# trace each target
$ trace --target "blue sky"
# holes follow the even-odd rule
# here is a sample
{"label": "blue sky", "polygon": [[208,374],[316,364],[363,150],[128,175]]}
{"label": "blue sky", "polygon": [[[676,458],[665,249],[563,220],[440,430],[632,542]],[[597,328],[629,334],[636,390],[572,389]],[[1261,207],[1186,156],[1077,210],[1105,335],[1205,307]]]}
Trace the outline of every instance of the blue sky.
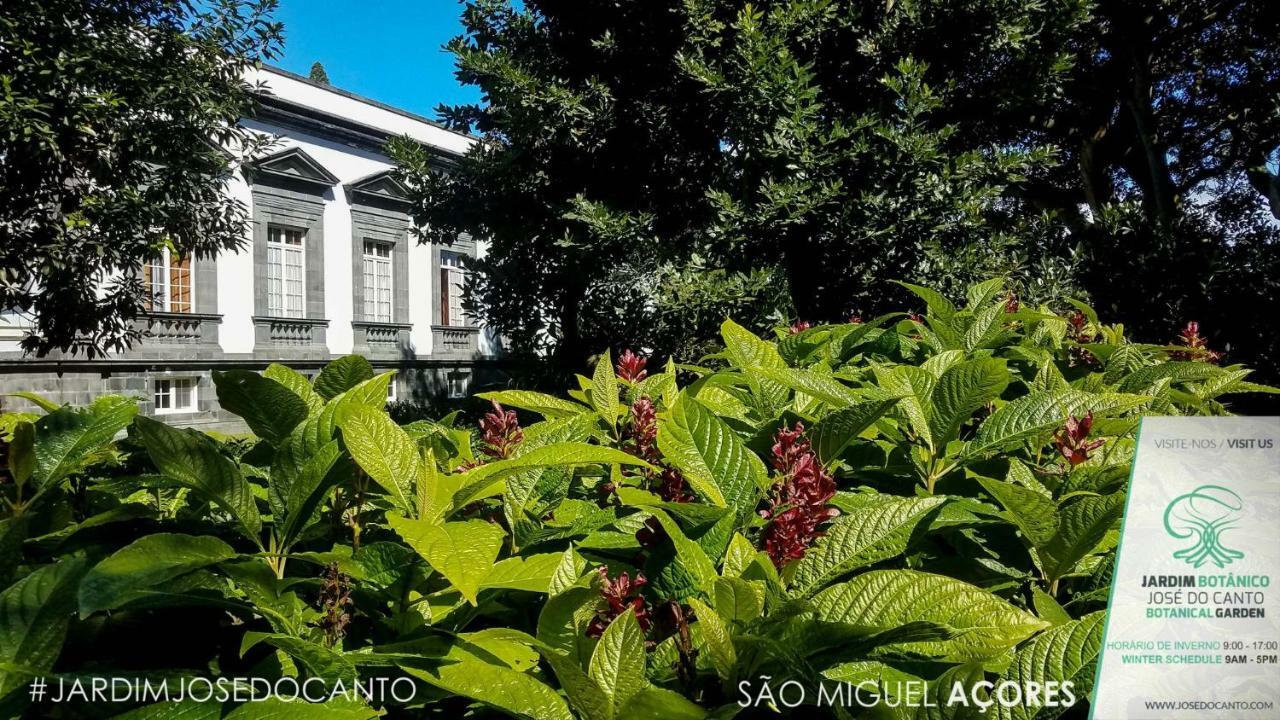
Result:
{"label": "blue sky", "polygon": [[286,40],[283,55],[271,63],[305,76],[314,61],[322,62],[334,86],[435,119],[435,107],[441,103],[450,104],[479,101],[477,88],[458,86],[453,74],[453,58],[441,46],[462,31],[459,19],[462,5],[455,0],[281,0],[276,18],[284,23]]}

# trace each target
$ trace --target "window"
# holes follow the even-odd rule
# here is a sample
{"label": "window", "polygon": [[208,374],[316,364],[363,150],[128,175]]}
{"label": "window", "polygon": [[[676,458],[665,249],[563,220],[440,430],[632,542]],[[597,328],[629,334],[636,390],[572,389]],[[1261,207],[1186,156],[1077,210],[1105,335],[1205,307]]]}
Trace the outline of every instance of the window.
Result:
{"label": "window", "polygon": [[197,408],[197,378],[159,378],[154,381],[154,390],[153,397],[155,414],[165,414],[187,412],[195,412]]}
{"label": "window", "polygon": [[467,326],[467,319],[462,304],[466,275],[463,254],[441,250],[440,257],[441,326]]}
{"label": "window", "polygon": [[144,265],[143,272],[143,281],[148,300],[147,307],[151,312],[193,313],[192,292],[192,277],[189,258],[181,258],[167,247],[162,250],[160,255]]}
{"label": "window", "polygon": [[365,240],[363,244],[363,260],[364,314],[366,320],[392,323],[392,270],[391,261],[392,247],[390,243]]}
{"label": "window", "polygon": [[467,389],[469,377],[468,373],[456,373],[450,373],[447,377],[447,385],[448,397],[451,399],[460,399],[465,397]]}
{"label": "window", "polygon": [[267,242],[268,282],[268,315],[275,317],[301,318],[305,316],[304,309],[305,274],[303,260],[305,232],[299,229],[273,225],[269,225]]}
{"label": "window", "polygon": [[398,399],[398,391],[396,378],[393,376],[388,384],[386,401],[391,402],[396,402]]}

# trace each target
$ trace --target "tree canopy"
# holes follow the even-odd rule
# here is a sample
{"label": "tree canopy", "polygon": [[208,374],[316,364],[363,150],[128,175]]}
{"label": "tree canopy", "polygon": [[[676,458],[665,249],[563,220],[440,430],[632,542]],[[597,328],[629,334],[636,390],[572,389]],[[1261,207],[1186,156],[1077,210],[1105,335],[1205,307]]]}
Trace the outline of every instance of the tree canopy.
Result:
{"label": "tree canopy", "polygon": [[396,148],[433,240],[446,242],[465,232],[492,242],[471,297],[480,315],[524,349],[555,348],[572,365],[592,343],[642,342],[662,352],[695,346],[686,336],[707,333],[697,317],[717,313],[674,300],[693,294],[816,322],[903,309],[905,299],[889,280],[928,282],[953,290],[981,275],[1007,274],[1026,300],[1081,292],[1153,337],[1172,336],[1188,320],[1201,319],[1211,337],[1240,359],[1268,367],[1271,346],[1236,321],[1245,307],[1277,309],[1277,94],[1280,21],[1271,3],[1144,0],[1132,3],[928,0],[868,4],[843,0],[586,2],[476,0],[463,10],[464,34],[450,43],[461,81],[481,88],[481,103],[440,108],[444,120],[481,138],[469,155],[446,170],[406,145]]}
{"label": "tree canopy", "polygon": [[94,354],[124,348],[139,336],[134,320],[147,307],[138,267],[166,246],[182,257],[204,257],[241,246],[246,236],[247,211],[224,191],[238,155],[252,155],[261,143],[236,123],[253,111],[253,93],[243,74],[250,64],[272,56],[281,41],[281,26],[270,19],[275,0],[225,0],[197,3],[182,0],[51,0],[0,4],[0,246],[0,308],[32,318],[33,328],[22,347],[42,355],[53,350]]}

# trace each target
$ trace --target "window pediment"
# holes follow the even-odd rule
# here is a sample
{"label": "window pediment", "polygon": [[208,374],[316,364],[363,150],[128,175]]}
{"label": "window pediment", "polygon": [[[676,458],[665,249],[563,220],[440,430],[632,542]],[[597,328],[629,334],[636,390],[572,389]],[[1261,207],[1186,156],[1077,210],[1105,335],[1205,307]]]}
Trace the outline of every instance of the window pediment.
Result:
{"label": "window pediment", "polygon": [[338,178],[331,173],[301,148],[294,147],[254,161],[251,166],[254,171],[273,176],[326,187],[330,187],[338,183]]}
{"label": "window pediment", "polygon": [[408,190],[403,183],[396,179],[391,170],[384,170],[358,179],[345,186],[348,195],[353,198],[360,196],[400,202],[408,202]]}

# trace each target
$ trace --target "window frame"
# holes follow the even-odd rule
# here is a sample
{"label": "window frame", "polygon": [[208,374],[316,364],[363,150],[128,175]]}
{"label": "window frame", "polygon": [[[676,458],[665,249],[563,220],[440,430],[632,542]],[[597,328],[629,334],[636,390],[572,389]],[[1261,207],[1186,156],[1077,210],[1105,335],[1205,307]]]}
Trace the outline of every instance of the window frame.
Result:
{"label": "window frame", "polygon": [[[180,258],[169,246],[161,248],[159,256],[143,264],[143,283],[148,292],[147,312],[160,313],[191,314],[196,311],[195,303],[196,291],[194,264],[191,258]],[[181,266],[174,266],[175,256],[180,264],[185,262],[187,309],[174,309],[173,291],[175,286],[173,282],[173,271]],[[161,281],[159,291],[155,279],[156,271],[160,271]],[[158,299],[162,301],[162,307],[156,307]]]}
{"label": "window frame", "polygon": [[[199,378],[194,376],[163,376],[153,378],[151,392],[153,411],[154,415],[168,415],[187,414],[199,412]],[[190,390],[189,401],[187,405],[178,406],[178,383],[188,383]],[[162,394],[167,397],[167,407],[161,407],[159,400]],[[165,391],[161,390],[161,383],[168,385]]]}
{"label": "window frame", "polygon": [[[308,228],[282,223],[268,222],[266,232],[266,316],[291,319],[305,319],[307,315],[307,256],[306,247],[308,236]],[[290,314],[287,272],[288,264],[286,258],[295,252],[298,259],[300,290],[297,296],[299,303],[298,314]],[[279,306],[273,305],[272,278],[272,250],[277,248],[280,253],[279,279],[280,287]],[[279,231],[280,237],[287,238],[287,233],[294,232],[298,234],[298,240],[296,244],[273,239],[273,231]]]}
{"label": "window frame", "polygon": [[[441,290],[440,301],[440,325],[444,327],[466,328],[471,326],[470,319],[462,304],[469,272],[466,266],[467,256],[462,253],[446,250],[440,250],[439,261]],[[453,296],[451,289],[455,285],[451,281],[451,277],[455,272],[459,279],[457,285],[459,292],[457,299],[459,322],[454,322],[454,315],[451,311]]]}
{"label": "window frame", "polygon": [[[374,238],[362,237],[362,267],[363,289],[361,311],[365,321],[391,323],[395,322],[395,243]],[[384,304],[377,296],[380,289],[386,292],[385,315],[379,314],[379,305]],[[378,288],[379,277],[385,277],[386,288]],[[371,264],[373,268],[373,274],[363,271]],[[385,269],[385,276],[379,276],[379,269]],[[386,255],[379,254],[377,249],[385,249]],[[373,285],[368,284],[373,278]]]}

